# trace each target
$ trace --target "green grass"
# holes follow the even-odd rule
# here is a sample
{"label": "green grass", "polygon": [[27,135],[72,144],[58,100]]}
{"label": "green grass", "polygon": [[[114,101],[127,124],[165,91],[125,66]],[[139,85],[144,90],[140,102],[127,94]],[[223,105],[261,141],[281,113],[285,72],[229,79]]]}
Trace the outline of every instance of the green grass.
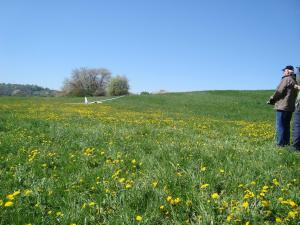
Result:
{"label": "green grass", "polygon": [[[159,95],[130,96],[101,104],[79,105],[65,103],[83,102],[83,98],[0,98],[0,224],[152,224],[259,224],[274,224],[276,220],[280,224],[299,224],[299,208],[300,154],[276,148],[274,142],[274,110],[265,103],[273,91],[209,91],[207,92],[175,93]],[[141,221],[137,221],[137,216],[141,216]]]}

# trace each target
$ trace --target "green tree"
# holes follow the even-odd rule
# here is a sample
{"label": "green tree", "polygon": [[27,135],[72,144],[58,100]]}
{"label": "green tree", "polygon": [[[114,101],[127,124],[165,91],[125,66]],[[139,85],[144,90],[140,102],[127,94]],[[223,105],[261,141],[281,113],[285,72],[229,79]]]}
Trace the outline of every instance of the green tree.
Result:
{"label": "green tree", "polygon": [[124,76],[119,76],[119,75],[117,76],[112,78],[108,84],[107,89],[108,94],[114,96],[116,96],[125,95],[129,93],[129,84],[128,79]]}

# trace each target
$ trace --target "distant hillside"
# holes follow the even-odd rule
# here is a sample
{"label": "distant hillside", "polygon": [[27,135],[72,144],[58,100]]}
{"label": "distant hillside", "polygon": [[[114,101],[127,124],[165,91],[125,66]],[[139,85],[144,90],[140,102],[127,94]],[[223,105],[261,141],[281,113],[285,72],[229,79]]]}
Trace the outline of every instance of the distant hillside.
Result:
{"label": "distant hillside", "polygon": [[20,84],[0,83],[0,96],[53,96],[57,95],[57,91],[49,89],[50,88],[45,88],[35,85],[26,85]]}

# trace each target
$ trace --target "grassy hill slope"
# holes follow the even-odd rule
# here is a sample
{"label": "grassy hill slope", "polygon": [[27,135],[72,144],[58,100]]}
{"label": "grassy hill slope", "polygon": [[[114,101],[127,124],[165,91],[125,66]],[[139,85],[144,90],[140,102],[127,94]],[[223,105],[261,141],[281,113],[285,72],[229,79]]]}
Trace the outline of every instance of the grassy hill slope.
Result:
{"label": "grassy hill slope", "polygon": [[272,91],[209,91],[207,92],[175,93],[159,95],[139,96],[130,96],[102,104],[82,105],[65,103],[82,102],[80,98],[0,98],[0,149],[1,153],[0,168],[0,192],[0,224],[174,224],[272,224],[276,222],[283,224],[297,224],[299,220],[299,206],[300,154],[290,152],[286,149],[277,149],[274,145],[274,110],[265,103]]}

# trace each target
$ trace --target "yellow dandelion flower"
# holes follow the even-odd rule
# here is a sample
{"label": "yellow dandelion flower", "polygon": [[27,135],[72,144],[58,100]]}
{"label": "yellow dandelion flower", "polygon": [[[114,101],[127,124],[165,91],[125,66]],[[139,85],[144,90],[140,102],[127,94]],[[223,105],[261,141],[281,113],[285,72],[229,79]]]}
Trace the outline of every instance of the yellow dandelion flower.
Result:
{"label": "yellow dandelion flower", "polygon": [[178,196],[174,201],[175,204],[179,204],[181,201],[181,200]]}
{"label": "yellow dandelion flower", "polygon": [[261,202],[263,207],[267,207],[271,204],[269,203],[271,202],[263,200],[262,202]]}
{"label": "yellow dandelion flower", "polygon": [[19,189],[18,191],[16,191],[12,194],[14,197],[20,194],[21,193]]}
{"label": "yellow dandelion flower", "polygon": [[96,203],[94,202],[90,202],[89,205],[90,206],[92,207],[96,205]]}
{"label": "yellow dandelion flower", "polygon": [[278,217],[277,216],[275,220],[277,224],[278,223],[281,223],[282,221],[282,219]]}
{"label": "yellow dandelion flower", "polygon": [[248,221],[244,224],[246,225],[250,225],[250,222]]}
{"label": "yellow dandelion flower", "polygon": [[136,221],[140,222],[141,220],[142,222],[142,216],[138,215],[136,217]]}
{"label": "yellow dandelion flower", "polygon": [[155,188],[157,187],[158,183],[159,182],[155,181],[152,183],[152,187]]}
{"label": "yellow dandelion flower", "polygon": [[14,200],[14,196],[15,197],[13,194],[10,194],[6,196],[8,200]]}
{"label": "yellow dandelion flower", "polygon": [[288,217],[293,218],[295,218],[298,214],[298,212],[296,211],[291,211],[288,213]]}
{"label": "yellow dandelion flower", "polygon": [[4,206],[5,207],[9,207],[13,206],[13,202],[11,201],[9,201],[5,203]]}
{"label": "yellow dandelion flower", "polygon": [[226,219],[229,223],[233,218],[233,214],[229,214]]}
{"label": "yellow dandelion flower", "polygon": [[246,201],[242,203],[242,207],[245,209],[247,209],[249,207],[249,203]]}
{"label": "yellow dandelion flower", "polygon": [[246,194],[244,195],[244,199],[253,198],[255,195],[252,191],[248,190],[245,191]]}
{"label": "yellow dandelion flower", "polygon": [[289,199],[287,201],[290,206],[294,208],[298,206],[297,205],[293,200]]}
{"label": "yellow dandelion flower", "polygon": [[61,212],[57,212],[56,215],[58,217],[63,217],[65,215]]}
{"label": "yellow dandelion flower", "polygon": [[125,179],[126,178],[120,178],[119,181],[120,183],[124,183]]}
{"label": "yellow dandelion flower", "polygon": [[162,210],[165,208],[164,204],[163,206],[162,204],[159,208]]}
{"label": "yellow dandelion flower", "polygon": [[273,179],[272,181],[275,186],[279,186],[280,183],[279,183],[277,179]]}
{"label": "yellow dandelion flower", "polygon": [[210,185],[206,183],[204,185],[203,183],[200,187],[200,189],[205,189]]}
{"label": "yellow dandelion flower", "polygon": [[27,196],[31,195],[32,194],[32,190],[27,189],[25,190],[24,191],[24,195]]}
{"label": "yellow dandelion flower", "polygon": [[172,198],[171,196],[168,196],[166,200],[169,202],[173,199]]}
{"label": "yellow dandelion flower", "polygon": [[210,196],[214,199],[218,199],[220,196],[218,193],[214,193]]}

